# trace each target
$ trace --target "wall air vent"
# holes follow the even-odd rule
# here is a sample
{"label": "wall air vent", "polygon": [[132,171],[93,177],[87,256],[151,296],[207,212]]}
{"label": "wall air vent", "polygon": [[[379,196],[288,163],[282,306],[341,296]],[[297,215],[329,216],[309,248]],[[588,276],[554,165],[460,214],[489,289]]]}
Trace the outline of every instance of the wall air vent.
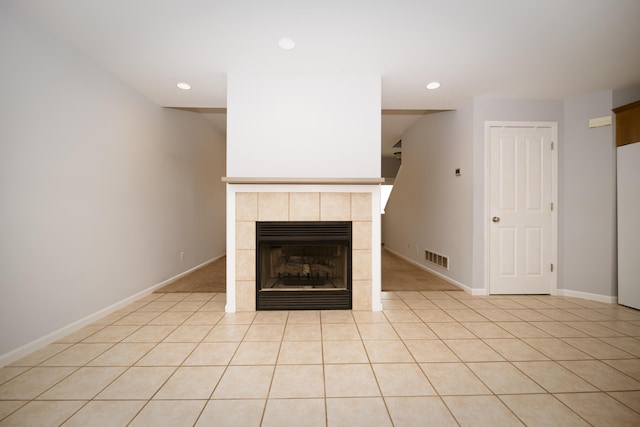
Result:
{"label": "wall air vent", "polygon": [[446,256],[427,250],[425,250],[425,259],[429,262],[437,265],[446,269],[447,270],[449,270],[449,258]]}

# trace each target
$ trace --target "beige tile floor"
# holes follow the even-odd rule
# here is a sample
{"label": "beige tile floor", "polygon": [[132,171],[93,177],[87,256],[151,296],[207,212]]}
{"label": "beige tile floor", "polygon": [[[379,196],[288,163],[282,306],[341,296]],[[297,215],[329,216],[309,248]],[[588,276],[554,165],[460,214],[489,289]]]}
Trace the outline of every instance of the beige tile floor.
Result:
{"label": "beige tile floor", "polygon": [[501,426],[640,425],[640,312],[624,307],[565,297],[537,296],[507,296],[473,297],[463,292],[384,292],[384,312],[315,311],[224,313],[224,294],[153,294],[0,370],[0,426],[343,426]]}

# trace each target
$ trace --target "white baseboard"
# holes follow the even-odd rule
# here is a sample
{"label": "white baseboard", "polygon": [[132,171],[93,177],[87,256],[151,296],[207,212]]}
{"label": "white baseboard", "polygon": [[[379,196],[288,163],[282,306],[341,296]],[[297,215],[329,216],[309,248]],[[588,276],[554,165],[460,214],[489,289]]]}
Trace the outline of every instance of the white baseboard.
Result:
{"label": "white baseboard", "polygon": [[[467,286],[448,277],[437,271],[431,269],[399,253],[387,248],[382,249],[385,250],[401,258],[407,262],[444,280],[451,284],[452,284],[473,295],[477,295],[472,292],[477,291]],[[479,295],[484,295],[483,293]]]}
{"label": "white baseboard", "polygon": [[224,256],[224,254],[207,261],[173,277],[150,287],[87,316],[35,340],[7,353],[0,355],[0,367],[3,367],[68,335],[108,315],[113,313],[139,299],[152,293],[156,290],[177,280],[206,265],[216,261]]}
{"label": "white baseboard", "polygon": [[556,295],[565,296],[583,299],[599,302],[611,304],[618,304],[618,296],[609,296],[597,294],[588,293],[584,292],[565,289],[557,289]]}

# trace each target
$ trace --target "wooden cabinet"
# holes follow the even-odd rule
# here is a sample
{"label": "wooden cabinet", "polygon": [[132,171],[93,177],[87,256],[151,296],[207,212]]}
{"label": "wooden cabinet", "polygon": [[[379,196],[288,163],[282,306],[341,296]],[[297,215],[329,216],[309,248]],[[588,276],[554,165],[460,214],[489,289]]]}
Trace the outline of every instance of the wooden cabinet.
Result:
{"label": "wooden cabinet", "polygon": [[639,101],[613,109],[613,111],[616,115],[616,146],[620,147],[621,146],[637,142],[640,142],[640,101]]}

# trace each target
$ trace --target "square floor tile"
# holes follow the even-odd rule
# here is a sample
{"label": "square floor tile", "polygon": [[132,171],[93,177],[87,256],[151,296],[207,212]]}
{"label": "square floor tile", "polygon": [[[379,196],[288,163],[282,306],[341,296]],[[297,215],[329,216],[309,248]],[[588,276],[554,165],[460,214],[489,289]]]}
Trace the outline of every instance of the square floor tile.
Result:
{"label": "square floor tile", "polygon": [[432,330],[427,326],[423,323],[397,323],[392,325],[394,329],[400,338],[405,340],[410,339],[436,339],[438,338]]}
{"label": "square floor tile", "polygon": [[535,395],[510,395],[500,396],[501,400],[528,426],[589,426],[586,422],[575,413],[559,401],[552,396],[547,394],[537,394]]}
{"label": "square floor tile", "polygon": [[427,324],[440,339],[456,339],[475,338],[477,337],[459,323],[431,323]]}
{"label": "square floor tile", "polygon": [[481,340],[473,339],[466,339],[461,340],[444,340],[444,342],[462,361],[469,362],[496,361],[502,361],[504,358]]}
{"label": "square floor tile", "polygon": [[640,425],[640,415],[618,401],[604,393],[571,393],[567,394],[557,394],[554,396],[592,425],[605,426],[636,426]]}
{"label": "square floor tile", "polygon": [[354,323],[322,323],[322,340],[356,340],[360,339],[359,331]]}
{"label": "square floor tile", "polygon": [[592,357],[585,353],[570,345],[558,338],[554,338],[531,338],[523,339],[523,341],[548,357],[554,360],[579,360],[592,359]]}
{"label": "square floor tile", "polygon": [[153,400],[148,403],[133,420],[129,425],[130,427],[161,426],[193,425],[196,421],[207,401],[202,400],[160,401]]}
{"label": "square floor tile", "polygon": [[157,317],[160,314],[156,312],[134,312],[129,314],[117,321],[112,324],[119,326],[128,325],[134,325],[141,326],[146,324],[150,321]]}
{"label": "square floor tile", "polygon": [[282,340],[284,331],[284,324],[252,324],[248,330],[244,338],[244,341],[275,341],[279,342]]}
{"label": "square floor tile", "polygon": [[421,322],[421,319],[417,316],[410,310],[385,310],[383,313],[387,318],[389,322],[394,323]]}
{"label": "square floor tile", "polygon": [[602,359],[629,359],[634,357],[634,356],[597,338],[564,338],[563,341],[572,346],[586,353],[595,358]]}
{"label": "square floor tile", "polygon": [[340,365],[325,365],[325,384],[327,397],[352,397],[375,396],[380,396],[380,392],[370,364],[342,364]]}
{"label": "square floor tile", "polygon": [[0,399],[5,400],[29,400],[34,398],[55,384],[72,374],[76,369],[71,367],[36,367],[13,378],[0,386]]}
{"label": "square floor tile", "polygon": [[370,341],[363,341],[367,354],[371,363],[386,363],[409,362],[415,362],[412,356],[402,340],[372,340]]}
{"label": "square floor tile", "polygon": [[83,401],[32,401],[27,404],[0,422],[4,426],[36,426],[40,427],[53,426],[58,426],[87,402]]}
{"label": "square floor tile", "polygon": [[219,312],[207,311],[205,312],[201,311],[195,313],[184,322],[182,326],[190,325],[194,325],[209,326],[213,327],[222,317],[223,313]]}
{"label": "square floor tile", "polygon": [[207,427],[211,426],[222,427],[260,427],[261,421],[265,406],[266,400],[262,399],[244,399],[240,400],[210,400],[206,405],[201,415],[196,424],[199,427]]}
{"label": "square floor tile", "polygon": [[258,312],[238,312],[234,313],[225,313],[218,323],[219,325],[228,324],[233,324],[237,325],[244,324],[248,325],[252,323],[257,313]]}
{"label": "square floor tile", "polygon": [[576,329],[572,328],[561,322],[531,322],[531,326],[532,325],[548,333],[553,336],[560,338],[575,337],[586,337],[588,335]]}
{"label": "square floor tile", "polygon": [[268,398],[317,398],[324,397],[323,365],[278,365],[276,367]]}
{"label": "square floor tile", "polygon": [[176,326],[170,326],[150,325],[146,325],[141,327],[133,333],[124,339],[123,342],[140,343],[157,343],[161,341],[165,338],[172,332],[176,329]]}
{"label": "square floor tile", "polygon": [[341,399],[326,399],[327,413],[327,423],[329,426],[360,427],[369,427],[374,426],[379,427],[392,426],[392,424],[382,398],[345,398]]}
{"label": "square floor tile", "polygon": [[321,323],[325,324],[334,323],[353,323],[355,322],[351,311],[347,310],[321,310]]}
{"label": "square floor tile", "polygon": [[440,395],[472,395],[491,394],[491,392],[467,366],[463,363],[423,363],[420,365],[425,374]]}
{"label": "square floor tile", "polygon": [[218,385],[214,391],[212,398],[217,399],[266,399],[271,382],[274,370],[274,366],[229,366],[226,370]]}
{"label": "square floor tile", "polygon": [[356,323],[360,324],[369,323],[389,323],[383,312],[379,311],[352,311],[352,314]]}
{"label": "square floor tile", "polygon": [[100,393],[95,398],[102,400],[125,400],[150,399],[171,375],[176,368],[170,367],[131,367]]}
{"label": "square floor tile", "polygon": [[121,374],[125,371],[126,367],[84,367],[75,372],[38,397],[41,400],[90,400]]}
{"label": "square floor tile", "polygon": [[186,300],[177,303],[168,310],[170,312],[178,311],[189,312],[195,312],[199,310],[205,303],[204,301],[186,301]]}
{"label": "square floor tile", "polygon": [[637,338],[629,337],[604,337],[606,338],[601,338],[601,340],[622,350],[636,357],[640,357],[640,342]]}
{"label": "square floor tile", "polygon": [[67,421],[64,424],[65,427],[82,427],[98,425],[106,427],[118,427],[127,425],[147,402],[142,400],[120,401],[94,401],[89,402],[76,413]]}
{"label": "square floor tile", "polygon": [[199,399],[208,399],[211,395],[213,390],[216,386],[224,371],[224,367],[179,367],[158,391],[155,395],[153,399],[175,399],[173,400],[188,399],[196,400]]}
{"label": "square floor tile", "polygon": [[291,311],[287,319],[287,324],[320,324],[320,311],[302,311]]}
{"label": "square floor tile", "polygon": [[197,345],[196,343],[160,343],[139,360],[136,364],[136,366],[176,366],[182,364],[185,359],[190,355]]}
{"label": "square floor tile", "polygon": [[211,331],[203,340],[205,342],[227,342],[232,341],[237,342],[242,341],[249,327],[249,324],[217,324]]}
{"label": "square floor tile", "polygon": [[564,361],[558,362],[563,366],[603,391],[640,390],[640,382],[622,373],[600,361],[595,360],[593,361]]}
{"label": "square floor tile", "polygon": [[363,340],[381,340],[398,339],[400,338],[392,326],[388,323],[365,323],[363,324],[358,324],[358,329]]}
{"label": "square floor tile", "polygon": [[554,361],[543,361],[539,362],[514,362],[514,365],[520,370],[550,393],[571,392],[581,392],[598,391],[595,387]]}
{"label": "square floor tile", "polygon": [[463,322],[460,324],[473,333],[476,337],[484,339],[495,338],[513,338],[515,337],[504,329],[491,322],[483,321],[485,322]]}
{"label": "square floor tile", "polygon": [[162,342],[179,342],[183,343],[190,342],[198,342],[202,341],[205,336],[210,332],[212,328],[211,326],[193,325],[183,325],[178,327],[165,338]]}
{"label": "square floor tile", "polygon": [[447,427],[458,427],[457,423],[449,411],[440,398],[436,397],[405,397],[401,398],[393,397],[385,397],[385,401],[393,422],[395,426],[412,427],[422,427],[429,425]]}
{"label": "square floor tile", "polygon": [[543,389],[510,363],[506,362],[491,362],[487,363],[468,363],[467,366],[496,394],[513,394],[536,393],[545,393]]}
{"label": "square floor tile", "polygon": [[192,366],[206,366],[225,365],[229,364],[239,345],[239,342],[212,342],[210,343],[203,343],[199,344],[183,363],[183,365]]}
{"label": "square floor tile", "polygon": [[496,322],[495,324],[500,327],[507,331],[517,338],[533,338],[550,337],[552,335],[526,322],[516,321],[514,322]]}
{"label": "square floor tile", "polygon": [[253,321],[253,325],[260,324],[269,324],[273,325],[278,324],[285,324],[287,321],[289,315],[289,311],[258,311]]}
{"label": "square floor tile", "polygon": [[8,366],[4,366],[6,367],[0,368],[0,385],[19,375],[23,373],[29,369],[28,367]]}
{"label": "square floor tile", "polygon": [[40,366],[83,366],[113,346],[115,344],[109,343],[78,343],[66,349],[43,362]]}
{"label": "square floor tile", "polygon": [[324,364],[348,363],[368,363],[369,360],[362,341],[323,341],[323,346]]}
{"label": "square floor tile", "polygon": [[640,390],[638,391],[611,392],[607,393],[617,400],[621,402],[637,412],[640,413]]}
{"label": "square floor tile", "polygon": [[281,344],[277,362],[279,364],[323,364],[323,359],[322,342],[318,341],[286,341]]}
{"label": "square floor tile", "polygon": [[128,367],[133,365],[156,345],[153,343],[118,343],[87,364],[89,366],[123,366]]}
{"label": "square floor tile", "polygon": [[483,341],[495,350],[507,360],[512,361],[523,361],[548,360],[548,357],[538,351],[526,343],[519,339],[486,339]]}
{"label": "square floor tile", "polygon": [[243,341],[240,344],[236,352],[231,361],[231,365],[275,365],[280,347],[280,342],[251,342]]}
{"label": "square floor tile", "polygon": [[189,312],[165,312],[160,314],[149,322],[147,325],[160,326],[178,326],[185,322],[193,313]]}
{"label": "square floor tile", "polygon": [[288,323],[285,329],[284,334],[284,341],[304,341],[321,340],[321,330],[320,323],[312,323],[308,324],[300,323]]}
{"label": "square floor tile", "polygon": [[603,362],[628,375],[636,380],[640,381],[640,359],[620,359],[618,360],[608,360]]}
{"label": "square floor tile", "polygon": [[8,366],[17,367],[31,367],[36,366],[48,359],[71,347],[70,341],[67,343],[58,343],[50,344],[20,359],[9,364]]}
{"label": "square floor tile", "polygon": [[414,311],[416,315],[420,317],[421,320],[427,323],[436,322],[455,322],[455,319],[448,315],[444,310],[438,309],[420,309]]}
{"label": "square floor tile", "polygon": [[436,395],[435,391],[418,365],[414,363],[404,363],[402,364],[373,364],[372,366],[383,396],[425,396]]}
{"label": "square floor tile", "polygon": [[495,426],[499,425],[510,426],[524,426],[503,403],[496,396],[445,396],[443,400],[461,426]]}
{"label": "square floor tile", "polygon": [[279,427],[283,426],[310,427],[326,427],[325,404],[324,399],[269,399],[266,406],[264,416],[261,427]]}
{"label": "square floor tile", "polygon": [[418,362],[457,362],[461,360],[451,351],[451,349],[440,340],[405,340],[404,342],[415,360]]}

